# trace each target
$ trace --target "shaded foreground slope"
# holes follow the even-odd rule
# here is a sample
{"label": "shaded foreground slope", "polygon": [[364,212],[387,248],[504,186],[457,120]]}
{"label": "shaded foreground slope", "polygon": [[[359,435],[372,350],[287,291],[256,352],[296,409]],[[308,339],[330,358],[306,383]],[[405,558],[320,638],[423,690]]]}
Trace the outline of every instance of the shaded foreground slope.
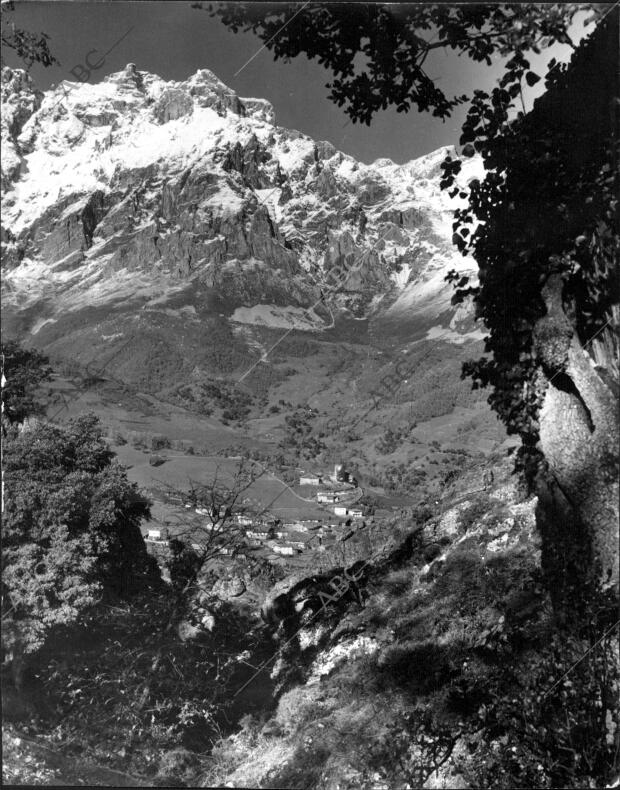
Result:
{"label": "shaded foreground slope", "polygon": [[[540,555],[534,517],[535,499],[523,497],[513,482],[505,479],[495,490],[471,496],[419,528],[368,573],[364,594],[368,596],[364,609],[345,599],[305,626],[303,613],[296,622],[300,634],[286,645],[272,673],[286,688],[273,715],[246,719],[240,732],[217,745],[204,785],[308,788],[505,787],[600,786],[612,769],[618,718],[614,701],[600,698],[600,679],[614,677],[614,637],[609,635],[593,649],[589,660],[561,677],[594,641],[587,631],[569,638],[554,620],[540,574]],[[596,610],[597,626],[612,624],[613,611]]]}

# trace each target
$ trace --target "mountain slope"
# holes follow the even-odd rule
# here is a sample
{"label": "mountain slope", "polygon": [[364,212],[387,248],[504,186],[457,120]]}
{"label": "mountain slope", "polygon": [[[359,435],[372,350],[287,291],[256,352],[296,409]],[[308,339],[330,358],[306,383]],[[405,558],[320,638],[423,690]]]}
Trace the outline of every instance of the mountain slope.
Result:
{"label": "mountain slope", "polygon": [[[436,186],[444,149],[401,166],[383,159],[366,166],[323,142],[275,125],[273,107],[262,99],[241,99],[206,69],[183,82],[166,82],[131,65],[95,85],[64,83],[44,94],[35,91],[24,72],[3,70],[5,160],[2,172],[5,330],[50,351],[84,361],[114,354],[114,369],[128,380],[155,390],[158,377],[186,377],[197,371],[227,373],[244,370],[269,348],[270,330],[294,329],[338,339],[342,319],[358,319],[373,343],[441,338],[458,344],[483,337],[468,314],[450,308],[450,289],[443,279],[449,269],[471,270],[471,264],[455,254],[450,243],[450,201]],[[225,348],[225,363],[205,357],[204,348]],[[475,175],[475,162],[464,178]]]}

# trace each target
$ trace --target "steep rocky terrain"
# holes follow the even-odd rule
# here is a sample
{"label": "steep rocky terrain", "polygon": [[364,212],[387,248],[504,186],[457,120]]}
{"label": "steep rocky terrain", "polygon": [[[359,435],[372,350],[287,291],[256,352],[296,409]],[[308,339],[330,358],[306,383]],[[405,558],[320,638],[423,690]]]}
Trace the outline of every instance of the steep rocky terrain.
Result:
{"label": "steep rocky terrain", "polygon": [[[437,185],[444,149],[400,166],[382,158],[367,166],[336,150],[334,145],[276,125],[272,106],[264,100],[240,98],[207,69],[180,83],[166,82],[131,65],[95,85],[64,83],[43,94],[35,90],[25,72],[3,70],[3,246],[5,331],[54,353],[84,362],[114,356],[110,369],[151,392],[160,390],[164,381],[195,378],[203,373],[240,377],[287,329],[338,342],[355,336],[357,342],[381,346],[439,339],[458,345],[481,339],[468,310],[451,308],[446,271],[473,268],[451,248],[450,202]],[[476,163],[462,177],[474,177]]]}
{"label": "steep rocky terrain", "polygon": [[[375,788],[404,787],[455,788],[473,786],[462,774],[473,769],[483,706],[497,679],[498,662],[519,656],[525,665],[531,659],[535,633],[545,621],[545,596],[537,580],[540,558],[534,515],[536,500],[524,496],[510,476],[507,462],[495,466],[497,477],[493,490],[454,496],[454,503],[425,523],[409,523],[358,576],[363,608],[351,594],[322,609],[316,592],[326,586],[323,578],[287,581],[276,587],[265,603],[272,622],[279,623],[277,658],[263,669],[280,691],[277,708],[268,716],[247,718],[241,731],[217,745],[205,785],[274,787]],[[496,749],[504,748],[499,727],[497,737]],[[491,686],[485,691],[481,683],[486,676]]]}

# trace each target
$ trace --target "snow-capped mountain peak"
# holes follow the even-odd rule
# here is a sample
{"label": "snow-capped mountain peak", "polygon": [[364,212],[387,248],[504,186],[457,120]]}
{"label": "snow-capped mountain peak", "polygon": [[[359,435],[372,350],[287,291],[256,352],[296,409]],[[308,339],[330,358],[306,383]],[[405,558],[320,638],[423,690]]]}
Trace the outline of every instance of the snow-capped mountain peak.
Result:
{"label": "snow-capped mountain peak", "polygon": [[[240,97],[206,68],[183,81],[167,81],[129,65],[96,84],[64,82],[43,94],[35,90],[28,76],[19,70],[2,70],[3,150],[2,171],[5,302],[19,326],[43,343],[65,337],[63,327],[69,322],[72,333],[81,320],[93,335],[108,336],[98,316],[96,327],[87,308],[126,310],[160,310],[181,291],[192,294],[187,307],[205,311],[214,298],[233,328],[286,325],[319,332],[333,325],[333,311],[347,311],[355,317],[384,315],[389,322],[415,313],[417,337],[440,330],[455,334],[443,318],[451,311],[445,274],[449,268],[472,269],[449,245],[452,203],[438,187],[439,166],[446,152],[445,148],[399,166],[386,157],[365,165],[328,143],[276,125],[273,107],[266,99]],[[200,291],[203,306],[191,302]]]}

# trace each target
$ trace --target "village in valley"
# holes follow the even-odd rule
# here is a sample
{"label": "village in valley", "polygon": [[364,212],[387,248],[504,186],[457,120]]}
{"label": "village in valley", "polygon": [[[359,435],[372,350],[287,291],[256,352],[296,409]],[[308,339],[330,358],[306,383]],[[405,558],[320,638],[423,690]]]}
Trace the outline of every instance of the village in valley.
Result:
{"label": "village in valley", "polygon": [[[252,509],[253,500],[245,498],[236,512],[215,515],[202,503],[198,506],[191,493],[168,492],[166,497],[167,505],[185,509],[186,516],[182,523],[192,537],[191,547],[198,552],[204,549],[204,541],[199,538],[213,534],[209,542],[222,557],[231,556],[242,560],[250,557],[278,564],[303,553],[326,552],[337,544],[346,542],[367,526],[367,518],[373,519],[367,509],[359,503],[364,493],[354,476],[339,462],[329,474],[308,472],[301,475],[296,487],[300,493],[293,492],[300,500],[312,506],[312,513],[316,514],[316,505],[326,514],[320,517],[283,519],[261,509]],[[167,519],[162,525],[144,527],[144,538],[148,549],[159,558],[166,557],[171,542],[179,532],[179,523]],[[232,531],[237,537],[232,543],[229,538]],[[218,536],[223,539],[218,547]]]}

